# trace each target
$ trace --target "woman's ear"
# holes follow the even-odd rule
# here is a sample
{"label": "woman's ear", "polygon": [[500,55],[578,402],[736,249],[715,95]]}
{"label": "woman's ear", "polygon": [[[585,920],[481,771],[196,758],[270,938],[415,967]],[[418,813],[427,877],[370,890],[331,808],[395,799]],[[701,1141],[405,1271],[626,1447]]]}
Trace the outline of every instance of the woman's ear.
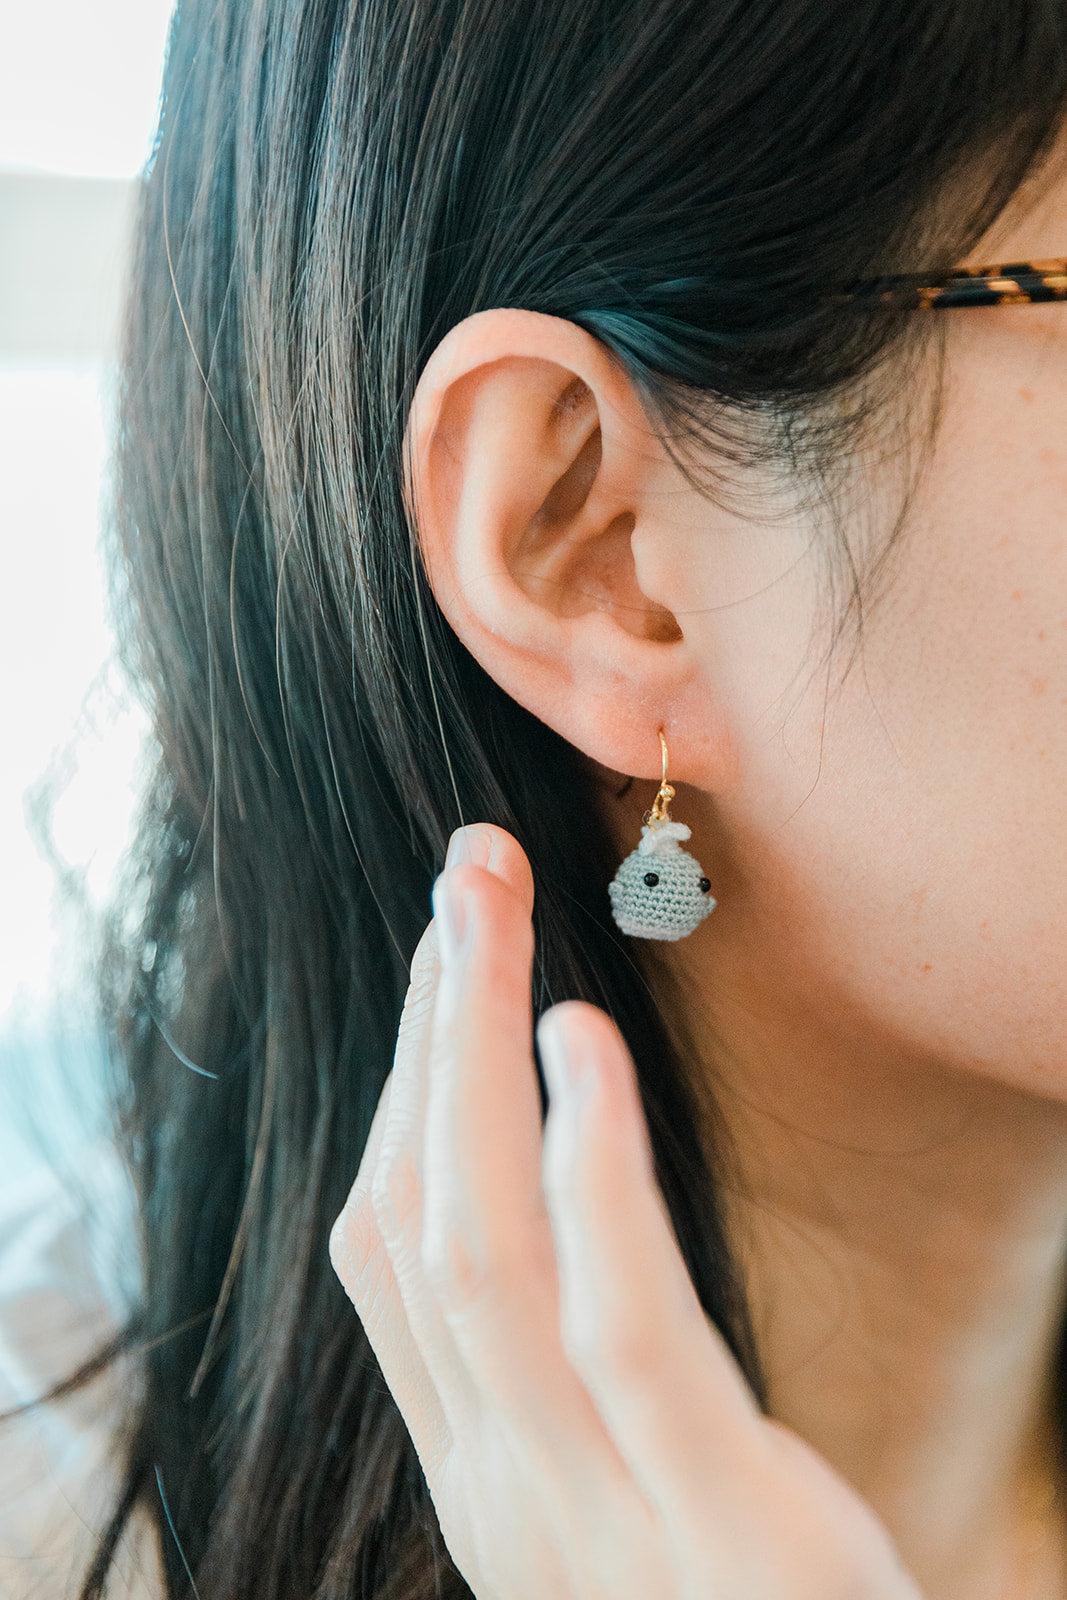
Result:
{"label": "woman's ear", "polygon": [[506,692],[596,762],[638,777],[659,776],[659,727],[668,735],[695,710],[701,672],[675,616],[654,594],[658,532],[669,538],[677,469],[666,456],[625,373],[603,345],[571,322],[523,310],[492,310],[472,316],[452,329],[437,348],[419,380],[405,441],[407,491],[431,588],[449,624],[472,655]]}

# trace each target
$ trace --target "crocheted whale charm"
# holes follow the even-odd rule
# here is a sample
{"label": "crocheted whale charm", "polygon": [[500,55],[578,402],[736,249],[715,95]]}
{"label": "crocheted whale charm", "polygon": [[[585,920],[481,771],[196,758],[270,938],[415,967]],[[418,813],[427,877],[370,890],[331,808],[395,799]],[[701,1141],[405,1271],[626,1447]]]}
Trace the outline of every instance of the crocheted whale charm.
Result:
{"label": "crocheted whale charm", "polygon": [[680,845],[692,836],[689,826],[668,820],[643,824],[641,842],[623,861],[608,888],[614,920],[623,933],[640,938],[674,941],[692,933],[717,904],[710,894],[710,884],[698,860]]}

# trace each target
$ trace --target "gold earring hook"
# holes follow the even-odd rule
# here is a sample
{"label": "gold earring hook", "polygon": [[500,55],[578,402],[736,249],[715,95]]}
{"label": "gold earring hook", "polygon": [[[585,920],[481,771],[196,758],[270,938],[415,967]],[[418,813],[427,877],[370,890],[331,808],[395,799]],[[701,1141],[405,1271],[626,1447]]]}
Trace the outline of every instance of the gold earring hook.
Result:
{"label": "gold earring hook", "polygon": [[675,796],[675,788],[667,782],[668,760],[667,746],[663,729],[659,728],[659,733],[662,755],[662,776],[660,786],[648,816],[649,821],[661,822],[670,820],[668,806]]}

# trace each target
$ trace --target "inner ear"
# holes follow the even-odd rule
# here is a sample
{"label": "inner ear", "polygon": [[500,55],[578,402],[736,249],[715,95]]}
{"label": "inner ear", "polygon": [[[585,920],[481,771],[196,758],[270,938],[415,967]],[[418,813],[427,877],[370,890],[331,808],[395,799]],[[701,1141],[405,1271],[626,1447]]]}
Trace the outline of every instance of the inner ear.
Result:
{"label": "inner ear", "polygon": [[531,597],[561,616],[576,617],[592,609],[611,611],[632,634],[660,643],[675,643],[684,636],[670,610],[645,596],[638,585],[631,541],[636,522],[632,512],[621,512],[599,524],[597,509],[587,507],[602,467],[603,439],[595,395],[584,381],[576,377],[564,390],[553,407],[549,424],[555,446],[569,461],[519,535],[511,555],[512,576]]}
{"label": "inner ear", "polygon": [[596,423],[568,469],[564,472],[553,486],[529,525],[528,536],[536,538],[538,530],[547,526],[554,532],[554,526],[578,514],[587,500],[600,468],[602,456],[602,437],[600,425]]}

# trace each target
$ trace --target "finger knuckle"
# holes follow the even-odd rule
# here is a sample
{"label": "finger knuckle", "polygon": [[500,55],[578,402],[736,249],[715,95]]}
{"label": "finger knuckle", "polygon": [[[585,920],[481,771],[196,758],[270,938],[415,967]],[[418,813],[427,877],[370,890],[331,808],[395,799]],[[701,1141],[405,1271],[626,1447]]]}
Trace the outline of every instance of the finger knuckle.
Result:
{"label": "finger knuckle", "polygon": [[330,1261],[336,1273],[343,1280],[350,1269],[352,1250],[352,1228],[349,1208],[347,1206],[334,1221],[329,1235],[328,1248]]}
{"label": "finger knuckle", "polygon": [[378,1232],[368,1203],[361,1204],[350,1202],[335,1221],[329,1237],[329,1256],[335,1272],[351,1298],[358,1303],[373,1269],[380,1247]]}
{"label": "finger knuckle", "polygon": [[605,1373],[623,1385],[640,1385],[663,1375],[664,1353],[662,1336],[657,1330],[631,1318],[587,1314],[581,1317],[572,1319],[565,1336],[565,1346],[581,1370]]}
{"label": "finger knuckle", "polygon": [[472,1240],[468,1231],[455,1217],[438,1215],[423,1235],[421,1253],[423,1272],[430,1287],[446,1311],[461,1314],[491,1299],[496,1292],[499,1281],[495,1264]]}
{"label": "finger knuckle", "polygon": [[409,1151],[401,1150],[379,1161],[372,1179],[370,1192],[373,1211],[383,1238],[388,1243],[395,1243],[409,1238],[417,1233],[422,1209],[422,1186],[418,1164]]}
{"label": "finger knuckle", "polygon": [[436,990],[436,969],[424,965],[417,973],[413,973],[412,980],[406,993],[398,1030],[401,1035],[423,1026],[432,1014]]}

